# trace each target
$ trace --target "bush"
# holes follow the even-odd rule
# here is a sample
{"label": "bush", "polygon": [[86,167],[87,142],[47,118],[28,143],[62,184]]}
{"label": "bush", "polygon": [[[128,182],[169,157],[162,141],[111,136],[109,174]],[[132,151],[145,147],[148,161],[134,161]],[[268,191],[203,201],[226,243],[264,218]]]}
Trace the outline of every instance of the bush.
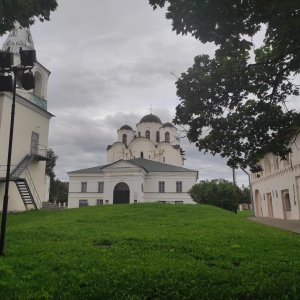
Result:
{"label": "bush", "polygon": [[237,191],[236,187],[230,182],[224,179],[215,179],[210,181],[206,180],[203,180],[196,184],[190,189],[189,193],[194,202],[201,204],[206,204],[216,206],[233,212],[237,211],[239,197]]}

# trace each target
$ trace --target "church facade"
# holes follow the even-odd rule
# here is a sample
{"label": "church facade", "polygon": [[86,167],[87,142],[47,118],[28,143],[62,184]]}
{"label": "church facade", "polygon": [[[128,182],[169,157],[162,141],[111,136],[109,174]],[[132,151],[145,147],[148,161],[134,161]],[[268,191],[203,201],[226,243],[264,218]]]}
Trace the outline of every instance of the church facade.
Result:
{"label": "church facade", "polygon": [[261,166],[263,167],[263,171],[258,173],[252,173],[251,175],[252,191],[254,204],[255,214],[258,217],[264,217],[294,220],[300,220],[300,137],[298,134],[293,140],[291,145],[292,151],[286,158],[286,160],[282,160],[278,157],[270,154],[266,155],[260,162]]}
{"label": "church facade", "polygon": [[[47,157],[47,150],[50,119],[54,116],[47,109],[47,88],[50,71],[37,61],[31,71],[34,75],[35,81],[35,87],[31,90],[23,90],[21,80],[18,76],[17,79],[14,131],[12,149],[9,192],[8,211],[22,211],[28,209],[34,209],[41,208],[41,203],[49,200],[49,177],[45,174],[45,169]],[[0,156],[0,210],[2,209],[5,186],[10,125],[12,101],[13,96],[12,92],[5,92],[0,92],[0,143],[1,147]],[[34,46],[31,34],[29,29],[16,24],[15,28],[10,32],[3,46],[1,51],[13,53],[14,59],[14,65],[18,65],[20,62],[19,50],[34,50]]]}
{"label": "church facade", "polygon": [[196,183],[198,176],[197,171],[184,168],[184,152],[181,148],[177,134],[177,130],[175,126],[168,122],[163,124],[159,118],[152,113],[143,117],[136,126],[136,131],[132,129],[129,125],[124,125],[117,131],[118,135],[118,140],[107,148],[107,163],[106,165],[69,172],[69,188],[68,207],[73,208],[86,205],[116,204],[146,202],[160,202],[178,204],[188,203],[192,204],[194,203],[188,194],[188,190]]}

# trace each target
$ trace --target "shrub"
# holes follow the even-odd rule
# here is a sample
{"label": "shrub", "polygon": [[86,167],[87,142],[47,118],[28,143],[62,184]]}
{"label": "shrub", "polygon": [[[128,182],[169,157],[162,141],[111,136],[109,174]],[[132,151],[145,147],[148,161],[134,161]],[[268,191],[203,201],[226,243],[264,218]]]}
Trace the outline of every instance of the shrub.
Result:
{"label": "shrub", "polygon": [[216,206],[233,212],[237,212],[238,200],[238,195],[236,187],[230,182],[224,179],[215,179],[210,181],[206,180],[203,180],[196,184],[190,189],[189,193],[194,202],[201,204],[206,204]]}

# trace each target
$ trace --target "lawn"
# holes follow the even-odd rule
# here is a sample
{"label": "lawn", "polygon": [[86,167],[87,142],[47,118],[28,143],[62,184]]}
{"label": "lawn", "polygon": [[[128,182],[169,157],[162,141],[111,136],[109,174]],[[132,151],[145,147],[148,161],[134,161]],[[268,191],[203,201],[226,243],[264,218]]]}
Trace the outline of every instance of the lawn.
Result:
{"label": "lawn", "polygon": [[6,257],[0,257],[0,299],[165,299],[300,299],[300,236],[295,234],[253,222],[245,218],[245,213],[235,215],[227,211],[209,206],[197,205],[135,204],[133,205],[113,205],[88,207],[59,211],[33,211],[8,215],[5,251]]}

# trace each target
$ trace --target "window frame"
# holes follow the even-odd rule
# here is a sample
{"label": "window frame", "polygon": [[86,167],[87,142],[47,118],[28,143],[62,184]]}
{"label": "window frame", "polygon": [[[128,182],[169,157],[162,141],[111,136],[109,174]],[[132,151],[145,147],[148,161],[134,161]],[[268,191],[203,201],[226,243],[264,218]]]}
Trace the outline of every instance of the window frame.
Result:
{"label": "window frame", "polygon": [[87,191],[87,182],[81,182],[81,193],[86,193]]}
{"label": "window frame", "polygon": [[165,181],[159,181],[158,184],[158,189],[159,193],[165,193]]}
{"label": "window frame", "polygon": [[100,182],[98,182],[98,193],[104,193],[104,182],[102,181]]}
{"label": "window frame", "polygon": [[182,193],[182,181],[176,181],[176,193]]}

